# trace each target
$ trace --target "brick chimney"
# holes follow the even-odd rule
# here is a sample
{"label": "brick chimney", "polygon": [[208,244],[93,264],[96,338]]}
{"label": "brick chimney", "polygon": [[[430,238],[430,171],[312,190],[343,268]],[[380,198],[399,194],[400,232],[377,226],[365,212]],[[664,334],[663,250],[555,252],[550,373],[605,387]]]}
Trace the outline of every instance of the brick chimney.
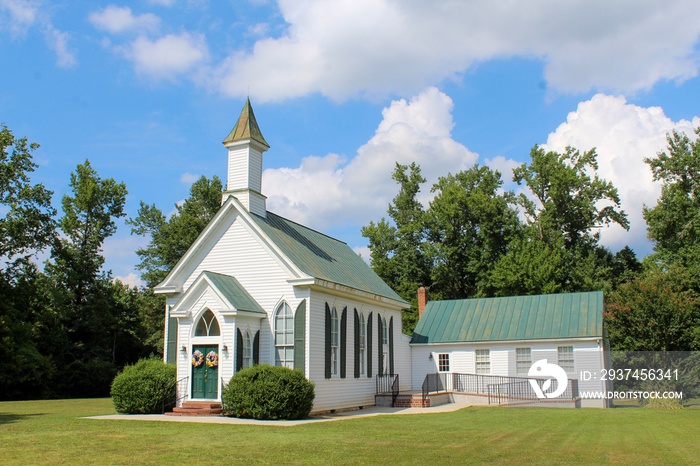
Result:
{"label": "brick chimney", "polygon": [[421,286],[418,290],[417,292],[418,310],[418,314],[419,320],[425,308],[427,303],[427,293],[425,287]]}

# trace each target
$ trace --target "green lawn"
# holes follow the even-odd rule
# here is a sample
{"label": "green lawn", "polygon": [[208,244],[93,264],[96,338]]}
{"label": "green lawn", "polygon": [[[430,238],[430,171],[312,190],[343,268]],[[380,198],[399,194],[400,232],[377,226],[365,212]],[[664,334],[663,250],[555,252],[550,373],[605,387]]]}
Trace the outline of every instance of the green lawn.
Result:
{"label": "green lawn", "polygon": [[394,415],[285,427],[79,419],[86,416],[114,413],[109,399],[0,403],[0,464],[238,464],[242,463],[415,464],[493,463],[498,464],[700,464],[700,410],[608,409],[558,409],[473,407],[450,413],[415,415]]}

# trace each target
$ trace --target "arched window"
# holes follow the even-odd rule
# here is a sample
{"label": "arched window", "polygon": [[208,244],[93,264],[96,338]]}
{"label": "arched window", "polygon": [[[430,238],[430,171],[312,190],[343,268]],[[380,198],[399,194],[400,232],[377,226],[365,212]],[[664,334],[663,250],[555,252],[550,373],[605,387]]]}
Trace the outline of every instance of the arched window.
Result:
{"label": "arched window", "polygon": [[195,329],[195,336],[220,336],[220,328],[218,322],[216,318],[211,310],[207,310],[200,318]]}
{"label": "arched window", "polygon": [[244,335],[243,350],[243,367],[250,367],[252,364],[252,354],[251,335],[248,329]]}
{"label": "arched window", "polygon": [[388,345],[388,329],[386,320],[383,316],[382,319],[382,344],[384,345]]}
{"label": "arched window", "polygon": [[359,318],[359,367],[360,365],[359,371],[360,375],[365,375],[366,355],[366,328],[364,316],[361,312]]}
{"label": "arched window", "polygon": [[292,311],[288,304],[284,301],[278,308],[275,314],[274,325],[275,323],[275,347],[276,351],[275,364],[278,366],[285,366],[293,369],[294,365],[294,323]]}
{"label": "arched window", "polygon": [[389,350],[388,342],[388,329],[386,319],[382,315],[381,319],[382,325],[382,356],[382,374],[388,374],[390,369],[389,366],[389,357],[388,348]]}
{"label": "arched window", "polygon": [[339,325],[339,321],[337,311],[334,306],[331,312],[331,364],[332,376],[339,376],[339,350],[340,344]]}

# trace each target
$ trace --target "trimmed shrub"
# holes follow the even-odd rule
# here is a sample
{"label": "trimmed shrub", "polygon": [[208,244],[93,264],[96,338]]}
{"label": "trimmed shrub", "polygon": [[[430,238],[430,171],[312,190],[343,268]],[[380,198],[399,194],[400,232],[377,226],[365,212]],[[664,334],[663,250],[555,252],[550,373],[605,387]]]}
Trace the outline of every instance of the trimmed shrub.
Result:
{"label": "trimmed shrub", "polygon": [[161,359],[141,359],[136,364],[126,366],[113,380],[111,388],[111,395],[116,411],[120,413],[132,414],[162,413],[164,399],[166,404],[174,402],[176,397],[176,366],[164,364]]}
{"label": "trimmed shrub", "polygon": [[245,418],[250,418],[263,420],[298,419],[306,417],[311,410],[315,395],[314,384],[305,378],[302,372],[284,367],[279,367],[263,364],[244,369],[235,374],[223,391],[222,400],[224,415]]}

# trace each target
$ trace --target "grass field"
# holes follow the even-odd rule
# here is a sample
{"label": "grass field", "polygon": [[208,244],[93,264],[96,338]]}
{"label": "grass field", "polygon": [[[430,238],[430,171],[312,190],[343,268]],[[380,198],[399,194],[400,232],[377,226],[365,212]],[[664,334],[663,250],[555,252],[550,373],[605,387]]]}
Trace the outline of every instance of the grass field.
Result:
{"label": "grass field", "polygon": [[80,419],[87,416],[115,413],[109,399],[12,402],[0,403],[0,463],[16,465],[39,464],[210,464],[270,463],[377,464],[457,464],[473,463],[518,464],[700,464],[700,409],[660,410],[638,408],[602,409],[558,409],[473,407],[450,413],[382,416],[285,427]]}

